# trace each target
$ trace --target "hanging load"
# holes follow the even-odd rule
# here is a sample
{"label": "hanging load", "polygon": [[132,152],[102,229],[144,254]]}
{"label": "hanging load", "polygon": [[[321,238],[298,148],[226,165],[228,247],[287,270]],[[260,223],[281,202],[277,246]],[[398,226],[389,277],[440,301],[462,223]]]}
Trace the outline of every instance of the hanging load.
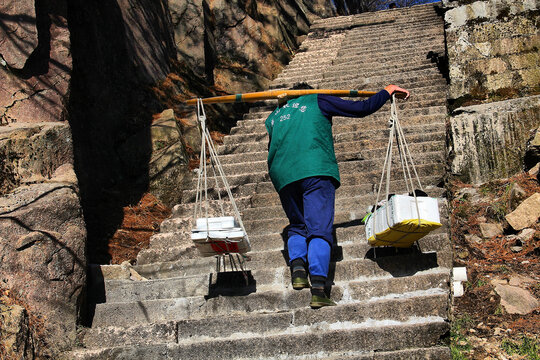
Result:
{"label": "hanging load", "polygon": [[[202,99],[197,100],[197,115],[201,133],[201,147],[197,186],[197,192],[193,219],[195,223],[191,234],[191,238],[201,255],[205,257],[218,255],[243,254],[251,250],[250,243],[229,185],[218,157],[215,146],[211,138],[210,133],[206,126],[206,119]],[[210,205],[208,186],[209,178],[207,172],[211,169],[215,185],[215,191],[217,195],[218,208],[221,217],[209,217]],[[224,201],[221,197],[221,190],[226,190],[234,216],[226,215]]]}
{"label": "hanging load", "polygon": [[[366,235],[369,245],[374,246],[410,247],[419,239],[441,226],[437,199],[429,197],[423,190],[398,118],[394,95],[391,100],[391,123],[390,136],[384,165],[377,195],[376,205],[372,208],[371,213],[364,218]],[[395,137],[406,186],[408,193],[401,195],[390,195],[390,177],[394,137]],[[386,200],[379,202],[382,183],[386,176]],[[417,181],[419,190],[415,190],[411,173],[412,168]]]}
{"label": "hanging load", "polygon": [[374,214],[369,217],[365,229],[368,241],[371,246],[381,246],[410,247],[413,243],[426,235],[430,232],[441,226],[437,199],[424,196],[394,195],[386,202],[376,209]]}

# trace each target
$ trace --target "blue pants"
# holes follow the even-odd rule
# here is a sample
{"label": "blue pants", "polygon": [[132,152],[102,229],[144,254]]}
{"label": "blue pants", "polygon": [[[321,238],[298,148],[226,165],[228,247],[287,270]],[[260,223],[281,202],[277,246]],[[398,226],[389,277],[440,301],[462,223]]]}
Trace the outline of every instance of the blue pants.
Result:
{"label": "blue pants", "polygon": [[326,278],[328,274],[333,237],[334,206],[336,185],[335,180],[329,177],[309,177],[287,185],[278,193],[284,210],[290,222],[287,242],[290,261],[300,258],[309,265],[309,272],[311,276],[322,276]]}

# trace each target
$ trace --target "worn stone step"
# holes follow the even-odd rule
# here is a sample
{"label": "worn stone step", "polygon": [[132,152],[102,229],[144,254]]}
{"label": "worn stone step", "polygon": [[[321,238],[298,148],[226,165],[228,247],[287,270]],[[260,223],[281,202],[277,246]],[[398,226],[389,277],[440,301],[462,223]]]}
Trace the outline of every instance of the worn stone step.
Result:
{"label": "worn stone step", "polygon": [[[361,78],[344,81],[337,79],[330,80],[324,79],[311,85],[316,88],[325,89],[350,89],[374,91],[379,91],[389,84],[398,84],[402,87],[408,89],[419,89],[434,85],[441,89],[446,89],[446,81],[442,75],[439,77],[433,76],[429,78],[416,78],[410,79],[405,75],[396,74],[395,76],[384,76],[372,77],[368,79]],[[278,83],[272,83],[269,87],[269,89],[289,89],[293,84],[280,82]],[[273,101],[274,109],[276,105],[275,101]]]}
{"label": "worn stone step", "polygon": [[[339,24],[338,21],[324,27],[325,31],[342,30],[352,29],[349,31],[359,33],[366,37],[375,36],[380,36],[380,34],[387,34],[390,36],[396,36],[396,33],[405,35],[412,30],[424,30],[434,27],[443,26],[442,20],[428,13],[429,14],[419,14],[414,16],[414,22],[412,18],[407,19],[398,17],[395,17],[386,21],[377,21],[375,18],[367,24],[353,20],[346,23]],[[320,29],[314,24],[311,28],[312,31],[316,31]]]}
{"label": "worn stone step", "polygon": [[[350,121],[346,118],[337,118],[336,125],[340,131],[334,134],[334,147],[337,148],[349,147],[349,142],[354,141],[363,141],[353,148],[379,148],[388,141],[388,137],[390,132],[387,119],[381,118],[367,122],[373,126],[367,126],[365,122],[357,121],[358,122]],[[440,120],[445,118],[437,114],[427,114],[401,121],[405,137],[408,143],[412,143],[428,141],[434,141],[440,139],[439,134],[445,129],[444,123]],[[252,134],[238,134],[229,136],[236,138],[228,141],[217,149],[219,155],[240,154],[265,151],[268,149],[267,133],[254,133]],[[426,124],[416,122],[426,120]],[[364,124],[364,130],[361,129]]]}
{"label": "worn stone step", "polygon": [[376,46],[377,50],[386,49],[392,49],[415,48],[419,43],[426,44],[437,44],[444,43],[444,30],[436,26],[415,31],[404,38],[401,34],[396,34],[387,38],[388,34],[385,34],[381,37],[368,37],[362,36],[361,31],[355,30],[351,31],[341,44],[340,49],[342,53],[346,53],[351,50],[356,51],[362,51],[370,52],[374,50],[374,46]]}
{"label": "worn stone step", "polygon": [[408,90],[419,88],[431,85],[436,85],[440,87],[446,87],[446,81],[441,73],[441,76],[433,75],[425,78],[416,76],[410,77],[397,75],[395,76],[378,76],[367,78],[363,78],[344,80],[335,79],[330,81],[320,81],[316,87],[323,88],[350,89],[382,89],[389,84],[396,84]]}
{"label": "worn stone step", "polygon": [[[340,172],[343,173],[369,170],[375,167],[382,168],[384,162],[384,158],[381,158],[385,155],[384,150],[382,147],[378,158],[346,161],[339,164]],[[238,175],[247,174],[255,172],[267,172],[268,170],[267,162],[264,160],[262,161],[245,163],[227,164],[222,165],[224,173]],[[434,162],[444,162],[444,153],[440,151],[433,152],[416,154],[411,154],[415,165],[421,165]],[[398,166],[401,160],[397,157],[393,157],[392,162],[393,166]]]}
{"label": "worn stone step", "polygon": [[[336,235],[337,243],[332,260],[339,261],[340,266],[336,266],[335,280],[350,280],[362,275],[361,270],[367,271],[363,276],[374,276],[384,274],[380,268],[376,272],[371,268],[372,264],[363,262],[363,257],[386,254],[400,256],[404,259],[405,253],[415,250],[400,250],[396,253],[392,250],[374,250],[368,247],[363,230],[356,232],[339,228],[341,224],[336,223]],[[191,259],[175,258],[158,262],[143,264],[137,264],[134,268],[140,275],[146,278],[163,278],[184,276],[190,276],[213,272],[216,268],[216,260],[212,257],[205,258],[198,257]],[[280,231],[268,232],[268,243],[261,242],[265,245],[273,248],[268,250],[249,253],[248,260],[245,265],[249,270],[256,270],[285,269],[287,266],[286,255],[283,251],[283,241],[279,239]],[[445,229],[439,229],[422,238],[418,244],[419,249],[425,253],[421,254],[412,253],[412,258],[418,258],[433,261],[431,252],[447,249],[447,237]],[[275,274],[272,270],[268,273],[273,279],[276,275],[282,278],[283,274]],[[345,271],[349,266],[355,268],[349,273]],[[255,234],[254,241],[261,243]],[[260,277],[267,273],[259,272]],[[353,224],[351,221],[343,224]],[[230,264],[226,264],[229,269]],[[447,260],[442,258],[438,260]]]}
{"label": "worn stone step", "polygon": [[[404,291],[409,297],[398,297],[396,293],[389,292],[386,299],[374,297],[365,301],[350,303],[343,300],[339,306],[323,312],[315,312],[309,309],[302,308],[279,313],[256,314],[223,318],[212,317],[205,319],[181,320],[155,324],[145,324],[123,328],[118,326],[96,328],[86,331],[83,338],[83,344],[88,348],[94,348],[124,345],[203,341],[205,337],[224,338],[249,329],[251,333],[256,333],[261,336],[270,335],[274,332],[287,330],[292,327],[307,327],[324,322],[347,322],[361,323],[369,320],[406,321],[412,316],[422,317],[433,316],[444,317],[447,310],[442,299],[445,295],[440,289],[447,288],[448,275],[442,272],[417,276],[415,280],[419,282],[431,281],[435,284],[439,283],[441,287],[428,288],[424,290]],[[418,286],[410,279],[404,277],[403,282],[413,289],[425,288],[424,284]],[[162,337],[158,337],[154,334],[159,333]],[[370,286],[378,284],[382,279]]]}
{"label": "worn stone step", "polygon": [[[271,218],[247,219],[243,221],[247,233],[255,235],[271,234],[276,232],[280,232],[288,225],[288,221],[280,207],[276,205],[274,208],[276,212],[276,217]],[[346,209],[340,209],[336,211],[334,223],[342,223],[351,222],[362,219],[366,214],[366,208],[373,204],[376,196],[374,195],[369,197],[365,195],[364,202],[356,202],[355,200],[351,200],[352,204],[342,205],[344,206],[337,205],[338,208],[342,207]],[[264,213],[266,211],[270,212],[270,209],[261,208],[260,213]],[[254,209],[254,212],[258,210],[260,209]]]}
{"label": "worn stone step", "polygon": [[[247,231],[251,243],[252,253],[272,250],[279,251],[283,249],[286,236],[283,229],[288,223],[280,204],[271,207],[254,208],[252,215],[245,218],[244,222],[246,226],[251,226]],[[362,202],[352,199],[347,207],[351,209],[338,212],[334,228],[335,243],[344,247],[337,252],[346,258],[364,257],[366,252],[370,249],[367,245],[364,228],[359,221],[366,215],[368,206],[374,205],[375,195],[370,200]],[[160,261],[169,261],[181,258],[200,258],[198,253],[193,247],[189,231],[161,232],[160,243],[156,244],[156,239],[152,239],[151,248],[154,252],[158,252]],[[431,233],[436,236],[447,231],[444,227],[447,223],[446,217],[447,215],[446,206],[441,204],[440,214],[443,227]],[[426,247],[422,247],[422,251],[438,251],[439,249],[426,241]],[[258,214],[264,214],[266,212],[271,213],[276,217],[270,218],[257,219]],[[147,264],[152,262],[146,258],[138,258],[138,264]],[[173,249],[181,246],[185,249],[179,257]],[[191,248],[186,248],[187,243]]]}
{"label": "worn stone step", "polygon": [[[326,83],[336,81],[342,82],[353,80],[360,80],[364,81],[374,79],[370,82],[388,82],[388,79],[392,79],[392,83],[405,84],[409,84],[417,81],[444,78],[436,66],[428,65],[418,65],[415,70],[409,68],[409,71],[401,71],[397,69],[388,70],[384,69],[364,69],[359,65],[357,71],[345,70],[339,72],[339,67],[335,67],[337,71],[333,72],[329,71],[324,73],[314,73],[295,75],[286,75],[276,78],[272,83],[271,88],[280,87],[289,87],[299,82],[306,82],[310,84]],[[378,61],[376,57],[370,61]]]}
{"label": "worn stone step", "polygon": [[343,16],[328,18],[318,19],[314,21],[313,26],[333,25],[337,23],[343,23],[369,26],[369,24],[380,22],[382,20],[388,21],[388,19],[394,20],[409,21],[412,16],[417,16],[427,14],[436,18],[437,14],[435,11],[433,4],[425,5],[427,4],[423,4],[405,8],[384,10],[374,12],[370,12],[353,15]]}
{"label": "worn stone step", "polygon": [[[253,199],[253,195],[263,196],[278,196],[273,186],[270,181],[258,183],[249,183],[238,185],[231,187],[231,191],[234,195],[239,197],[248,196],[252,196],[251,205],[256,206],[260,205]],[[349,192],[358,194],[362,192],[370,193],[375,191],[375,184],[369,183],[350,186],[343,185],[337,190],[336,197],[348,196]],[[182,200],[185,205],[191,207],[195,200],[196,190],[184,190],[182,196]],[[437,176],[433,177],[425,177],[420,179],[423,186],[428,188],[428,194],[430,194],[430,187],[436,186],[440,180],[440,177]],[[184,204],[173,206],[173,217],[184,216],[189,216],[191,211],[186,214],[183,209]],[[398,189],[405,187],[402,177],[391,181],[390,185],[392,189]],[[217,191],[210,188],[209,197],[213,198],[217,198]],[[226,196],[225,190],[221,189],[220,196]],[[174,209],[179,206],[179,211]]]}
{"label": "worn stone step", "polygon": [[[252,243],[252,250],[247,258],[250,259],[263,257],[260,262],[256,261],[252,263],[256,267],[270,259],[278,261],[278,264],[283,264],[282,259],[287,259],[283,250],[283,229],[289,222],[284,218],[276,218],[263,221],[255,221],[254,228],[247,231]],[[367,244],[363,226],[357,225],[366,212],[360,208],[356,211],[351,211],[343,216],[338,216],[334,226],[335,230],[336,248],[332,259],[351,259],[364,257],[372,250]],[[174,262],[180,259],[189,260],[189,264],[196,263],[196,268],[203,267],[216,267],[213,259],[203,259],[190,241],[189,233],[173,233],[176,237],[169,238],[170,243],[160,246],[153,246],[144,252],[140,252],[136,262],[138,266],[164,262]],[[446,214],[443,207],[441,214],[443,227],[432,232],[418,242],[420,249],[425,252],[447,250],[446,219]],[[451,264],[451,251],[441,260],[441,264]],[[187,276],[191,274],[187,268],[183,268],[182,274]],[[270,251],[270,253],[261,254],[261,253]],[[161,269],[165,272],[169,271]]]}
{"label": "worn stone step", "polygon": [[[243,280],[240,275],[235,273],[235,277],[226,277],[227,273],[206,272],[200,274],[182,277],[176,277],[138,281],[119,279],[108,279],[102,282],[104,294],[99,303],[119,303],[160,299],[168,299],[201,296],[210,296],[214,293],[231,293],[230,283],[221,279],[234,279],[242,283],[236,286],[243,286]],[[374,297],[383,297],[389,294],[425,290],[432,287],[445,288],[444,284],[448,284],[448,274],[446,270],[436,268],[410,276],[397,279],[387,275],[380,277],[358,279],[344,278],[347,274],[341,272],[333,273],[333,281],[344,289],[345,293],[343,301],[364,300]],[[283,263],[281,267],[267,267],[263,265],[258,269],[249,271],[255,282],[245,289],[251,292],[256,290],[260,292],[264,289],[280,289],[284,291],[291,288],[290,272],[282,258],[273,257],[275,262]],[[349,244],[344,246],[343,253],[354,246],[364,250],[356,249],[357,253],[367,253],[369,246],[365,243],[362,244]],[[250,261],[257,262],[256,255]],[[260,253],[264,257],[268,253]],[[400,252],[407,251],[400,248]],[[339,262],[336,266],[340,266]]]}
{"label": "worn stone step", "polygon": [[[239,285],[235,289],[238,296],[224,296],[220,293],[211,293],[207,296],[199,296],[171,298],[153,298],[149,300],[143,300],[101,303],[96,304],[93,327],[100,327],[114,325],[126,326],[132,324],[141,323],[161,322],[171,320],[196,319],[236,313],[255,313],[279,311],[287,311],[304,308],[309,300],[309,291],[302,292],[277,286],[270,287],[254,284],[247,287]],[[414,274],[424,271],[428,273],[442,273],[446,270],[438,270],[435,253],[387,257],[370,260],[343,261],[336,265],[335,276],[336,285],[331,287],[331,298],[338,303],[357,303],[363,301],[379,301],[385,298],[399,298],[399,293],[390,292],[383,295],[367,298],[357,286],[356,288],[347,282],[341,284],[339,278],[356,279],[368,282],[372,277],[381,287],[381,282],[390,281],[392,278],[410,276],[403,281],[415,283]],[[445,295],[448,282],[441,279],[436,281],[441,287],[433,288],[427,279],[422,280],[429,286],[428,290],[415,290],[408,293],[402,291],[403,297],[412,297],[422,294],[428,294]],[[166,290],[166,295],[175,293]],[[152,284],[159,284],[159,281],[153,281]],[[415,288],[415,284],[410,284],[411,288]],[[361,298],[356,298],[357,293]],[[243,280],[239,277],[238,282]]]}
{"label": "worn stone step", "polygon": [[[372,138],[374,136],[379,137],[376,141],[386,140],[389,135],[389,116],[371,116],[369,117],[354,119],[355,118],[335,117],[333,120],[333,135],[335,147],[339,146],[344,139],[351,138],[359,138],[369,131]],[[445,114],[435,113],[430,114],[430,109],[423,111],[419,111],[419,115],[406,118],[398,115],[400,119],[400,123],[404,131],[405,139],[409,142],[414,142],[412,137],[435,132],[445,131]],[[266,128],[262,119],[258,124],[255,120],[248,125],[236,128],[233,134],[226,137],[223,145],[227,146],[232,144],[260,142],[267,142],[266,135],[267,137]],[[220,157],[220,161],[224,163],[229,160]],[[218,153],[225,154],[220,148],[222,145],[218,149]],[[434,109],[431,111],[435,112],[438,110]],[[426,111],[426,115],[421,113]]]}
{"label": "worn stone step", "polygon": [[224,339],[210,337],[207,341],[197,342],[183,342],[179,344],[161,344],[135,347],[120,347],[90,351],[73,352],[73,359],[121,359],[144,358],[148,359],[165,358],[183,359],[187,358],[223,359],[238,358],[247,359],[264,357],[287,357],[314,354],[331,350],[330,352],[384,350],[389,351],[414,347],[436,346],[449,328],[448,323],[443,318],[430,316],[416,318],[412,317],[403,322],[393,321],[389,322],[368,320],[362,323],[356,324],[347,322],[343,323],[327,323],[311,329],[302,328],[298,331],[279,333],[266,336],[258,336],[254,334],[245,334],[236,338]]}
{"label": "worn stone step", "polygon": [[[350,186],[352,187],[338,188],[336,193],[335,208],[337,212],[344,211],[356,211],[361,213],[369,206],[374,204],[376,199],[376,191],[358,191],[362,189],[358,186]],[[279,197],[276,193],[269,193],[265,194],[253,194],[252,205],[254,207],[243,209],[243,220],[259,219],[263,217],[267,218],[271,216],[284,214],[281,208]],[[426,189],[428,193],[432,197],[441,197],[446,190],[440,188]],[[394,193],[406,193],[406,188],[404,183],[399,183],[400,187],[395,186],[390,189]],[[371,188],[376,188],[379,184],[373,184]],[[384,192],[379,196],[384,197]]]}
{"label": "worn stone step", "polygon": [[[435,94],[445,99],[446,99],[447,86],[444,82],[440,83],[424,82],[426,83],[414,84],[408,88],[412,95],[411,102],[416,98],[421,98]],[[266,100],[264,101],[252,103],[248,112],[243,115],[243,119],[258,118],[264,117],[265,119],[276,107],[278,103],[274,100]],[[357,88],[357,90],[363,90],[378,91],[383,89],[386,84],[382,87],[378,88],[373,87],[369,88]],[[326,87],[318,86],[322,84],[314,84],[317,88],[322,89]],[[353,100],[360,100],[357,98],[349,98]],[[286,87],[278,88],[279,89],[287,89]],[[261,113],[268,113],[265,115],[261,115]],[[341,88],[344,89],[352,89],[350,88]],[[338,87],[334,87],[335,90]]]}
{"label": "worn stone step", "polygon": [[[425,55],[419,57],[405,65],[397,65],[389,60],[385,56],[384,60],[388,61],[388,65],[370,62],[362,63],[347,64],[342,66],[335,66],[328,67],[323,71],[312,71],[308,74],[300,69],[294,72],[290,71],[286,73],[281,73],[273,82],[299,82],[299,78],[317,79],[321,77],[325,79],[332,79],[337,78],[339,79],[343,76],[350,77],[355,75],[361,77],[367,77],[383,75],[383,76],[392,77],[398,74],[406,73],[409,74],[428,69],[438,73],[437,65],[433,64]],[[310,80],[304,80],[310,84]]]}
{"label": "worn stone step", "polygon": [[[386,152],[386,148],[371,148],[378,145],[369,143],[369,147],[364,144],[360,141],[351,141],[349,142],[341,142],[335,145],[336,157],[338,162],[364,159],[377,158]],[[411,152],[416,153],[435,151],[440,151],[444,152],[445,148],[445,132],[430,133],[428,141],[412,142],[408,145]],[[249,162],[266,161],[268,154],[266,151],[260,151],[256,152],[250,152],[224,155],[220,157],[221,164],[235,164]],[[342,136],[351,137],[352,131]],[[397,157],[397,148],[393,153]]]}
{"label": "worn stone step", "polygon": [[[425,101],[430,105],[425,107],[415,106],[412,104],[398,107],[398,116],[406,134],[410,125],[418,124],[441,123],[440,116],[445,116],[445,102],[435,99]],[[389,112],[389,106],[383,105],[383,108],[368,116],[360,118],[333,116],[333,134],[352,130],[350,129],[343,129],[344,126],[351,125],[356,125],[362,123],[379,123],[388,126]],[[238,134],[263,133],[266,129],[264,124],[265,120],[271,113],[271,111],[264,111],[266,112],[254,113],[242,120],[238,120],[236,126],[232,131],[230,136]],[[420,129],[416,128],[413,132],[418,133]]]}
{"label": "worn stone step", "polygon": [[[355,174],[341,173],[341,185],[358,185],[366,183],[378,183],[380,176],[379,166],[377,166],[377,170],[372,169]],[[257,183],[271,181],[267,172],[256,172],[237,175],[227,175],[228,182],[231,186],[235,186],[248,183]],[[445,164],[441,163],[434,163],[432,164],[420,164],[416,166],[417,171],[420,178],[427,176],[438,176],[442,177],[444,173]],[[401,176],[401,173],[394,168],[391,173],[391,178],[396,178],[397,176]],[[383,162],[379,164],[382,166]]]}

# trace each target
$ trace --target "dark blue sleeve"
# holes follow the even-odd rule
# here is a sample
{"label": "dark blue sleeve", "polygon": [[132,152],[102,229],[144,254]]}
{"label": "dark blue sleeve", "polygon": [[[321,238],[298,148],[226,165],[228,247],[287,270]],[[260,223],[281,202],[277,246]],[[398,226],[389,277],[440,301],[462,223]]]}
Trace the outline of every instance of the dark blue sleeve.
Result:
{"label": "dark blue sleeve", "polygon": [[375,112],[383,106],[390,98],[389,93],[385,90],[381,90],[381,91],[370,97],[366,100],[357,101],[345,100],[339,97],[333,96],[332,95],[318,94],[318,104],[320,109],[325,116],[329,118],[333,116],[356,117],[362,117],[367,116]]}

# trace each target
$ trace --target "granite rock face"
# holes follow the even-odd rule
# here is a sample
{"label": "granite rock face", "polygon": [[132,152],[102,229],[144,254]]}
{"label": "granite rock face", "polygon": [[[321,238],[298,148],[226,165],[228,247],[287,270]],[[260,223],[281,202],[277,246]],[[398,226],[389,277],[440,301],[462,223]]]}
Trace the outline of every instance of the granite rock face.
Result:
{"label": "granite rock face", "polygon": [[0,356],[4,359],[22,360],[25,359],[33,359],[34,349],[32,335],[29,326],[29,322],[28,315],[24,307],[15,304],[11,305],[3,304],[0,296],[0,342],[3,346],[0,350]]}
{"label": "granite rock face", "polygon": [[67,23],[67,2],[50,0],[38,1],[25,0],[21,1],[8,0],[0,3],[0,13],[4,14],[0,28],[0,68],[0,121],[5,123],[20,122],[32,122],[55,121],[63,120],[65,116],[65,109],[72,65],[70,53],[70,39]]}
{"label": "granite rock face", "polygon": [[531,130],[537,129],[540,124],[540,95],[484,104],[458,108],[450,119],[450,127],[449,131],[451,164],[452,173],[458,176],[464,181],[478,184],[494,179],[507,177],[522,171],[525,166],[524,161]]}
{"label": "granite rock face", "polygon": [[75,328],[83,300],[83,293],[86,277],[86,232],[75,184],[52,182],[20,187],[0,199],[0,280],[16,299],[26,304],[30,312],[42,321],[44,328],[44,337],[53,353],[57,350],[69,348],[75,339]]}
{"label": "granite rock face", "polygon": [[179,59],[185,61],[201,76],[205,76],[210,82],[230,92],[244,92],[258,90],[267,87],[273,78],[290,59],[294,51],[299,46],[299,37],[306,35],[310,25],[316,18],[334,15],[336,11],[323,1],[288,0],[256,1],[248,1],[226,0],[222,1],[200,0],[181,1],[175,0],[170,2],[171,13]]}
{"label": "granite rock face", "polygon": [[72,168],[73,157],[71,132],[68,125],[64,123],[16,123],[0,127],[0,185],[0,195],[6,194],[14,188],[22,184],[27,184],[48,181],[59,167],[68,164]]}

